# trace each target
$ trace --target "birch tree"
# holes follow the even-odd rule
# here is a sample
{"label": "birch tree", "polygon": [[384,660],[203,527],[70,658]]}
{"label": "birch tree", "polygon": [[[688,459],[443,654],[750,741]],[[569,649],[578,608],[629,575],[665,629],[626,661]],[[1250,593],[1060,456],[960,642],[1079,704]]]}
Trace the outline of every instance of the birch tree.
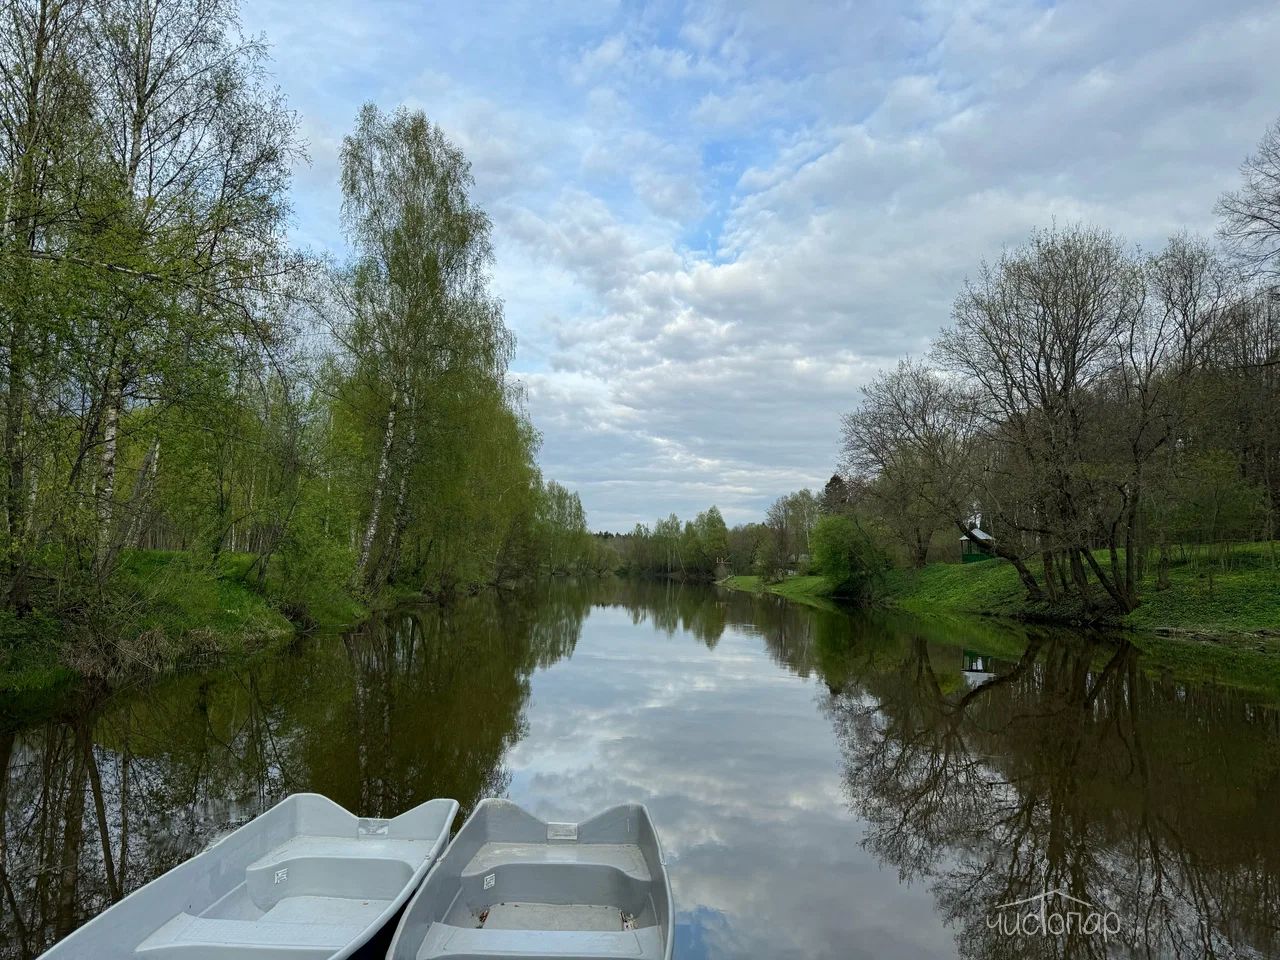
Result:
{"label": "birch tree", "polygon": [[450,384],[473,377],[501,381],[513,347],[496,302],[487,294],[487,268],[492,258],[489,219],[470,199],[472,177],[467,159],[422,112],[402,109],[388,116],[371,104],[361,109],[354,132],[345,139],[342,152],[343,222],[356,259],[349,272],[348,315],[337,334],[353,356],[354,376],[363,391],[367,424],[376,434],[376,453],[354,575],[356,583],[373,590],[385,582],[395,566],[408,518],[408,489],[424,445],[439,426],[438,414],[448,399]]}

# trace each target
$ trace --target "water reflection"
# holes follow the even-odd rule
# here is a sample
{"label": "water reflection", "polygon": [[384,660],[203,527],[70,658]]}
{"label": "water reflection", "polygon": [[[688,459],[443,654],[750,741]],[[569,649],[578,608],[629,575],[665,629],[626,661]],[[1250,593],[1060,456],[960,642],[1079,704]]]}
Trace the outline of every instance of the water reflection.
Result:
{"label": "water reflection", "polygon": [[986,923],[993,906],[1053,888],[1117,912],[1125,929],[1109,948],[1143,956],[1268,956],[1280,949],[1280,726],[1275,709],[1228,687],[1177,681],[1130,646],[1107,638],[847,615],[701,587],[613,581],[603,584],[560,584],[535,596],[477,598],[454,609],[400,611],[344,637],[314,638],[244,668],[183,677],[141,693],[80,692],[52,706],[41,719],[0,723],[0,957],[30,957],[114,900],[294,790],[316,790],[363,814],[391,814],[432,796],[454,796],[468,809],[481,796],[505,793],[545,815],[573,819],[625,798],[648,802],[668,847],[678,908],[678,957],[904,957],[1103,956],[1107,948],[1096,936],[1010,938]]}
{"label": "water reflection", "polygon": [[1280,795],[1277,714],[1221,689],[1184,686],[1146,674],[1137,649],[1097,638],[1032,635],[1024,653],[972,686],[955,682],[965,654],[916,634],[893,669],[850,669],[845,685],[827,704],[844,754],[848,799],[869,824],[866,845],[907,879],[926,878],[945,917],[958,928],[957,943],[967,956],[1105,956],[1104,939],[1080,934],[1012,939],[985,921],[994,906],[1053,889],[1115,912],[1122,920],[1121,942],[1139,956],[1274,956],[1280,915],[1280,833],[1274,815]]}
{"label": "water reflection", "polygon": [[126,892],[203,849],[221,833],[296,790],[315,790],[367,815],[393,814],[434,796],[453,796],[468,807],[481,797],[505,792],[504,752],[521,737],[530,674],[572,653],[591,600],[583,591],[563,591],[554,598],[511,598],[466,602],[446,614],[430,608],[377,619],[351,635],[305,641],[287,655],[267,657],[249,667],[181,678],[137,694],[79,694],[37,724],[5,724],[0,736],[0,932],[0,957],[32,957]]}

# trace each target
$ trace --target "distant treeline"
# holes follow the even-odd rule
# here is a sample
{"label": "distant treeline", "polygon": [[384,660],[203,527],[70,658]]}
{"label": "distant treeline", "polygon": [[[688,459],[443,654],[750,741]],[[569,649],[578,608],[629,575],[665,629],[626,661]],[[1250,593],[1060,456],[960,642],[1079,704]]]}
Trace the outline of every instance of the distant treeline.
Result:
{"label": "distant treeline", "polygon": [[830,592],[846,599],[868,602],[876,598],[883,584],[883,573],[891,564],[890,553],[874,525],[867,525],[850,503],[844,484],[837,476],[820,495],[806,489],[778,498],[768,509],[764,523],[754,522],[727,528],[719,509],[713,506],[682,525],[674,513],[651,528],[640,523],[628,535],[598,534],[597,539],[616,555],[616,569],[625,575],[690,580],[717,580],[732,575],[755,575],[770,583],[790,574],[820,574],[827,579]]}
{"label": "distant treeline", "polygon": [[683,524],[674,513],[650,526],[639,524],[629,533],[600,535],[618,555],[618,569],[631,575],[673,577],[685,579],[715,579],[730,574],[760,573],[771,577],[804,562],[810,550],[810,532],[825,510],[821,498],[807,489],[780,498],[769,508],[765,523],[749,523],[728,528],[719,509],[715,505]]}
{"label": "distant treeline", "polygon": [[1156,253],[1144,253],[1106,230],[1080,225],[1050,227],[981,269],[956,298],[951,321],[925,358],[905,360],[867,386],[861,406],[844,419],[844,480],[849,501],[881,522],[914,563],[923,565],[940,530],[954,539],[976,526],[990,534],[992,551],[1015,566],[1030,598],[1133,610],[1147,585],[1159,589],[1172,552],[1186,545],[1275,538],[1280,498],[1280,200],[1280,127],[1277,123],[1245,165],[1243,188],[1220,201],[1222,245],[1181,234]]}
{"label": "distant treeline", "polygon": [[419,112],[363,109],[341,149],[342,221],[352,255],[334,264],[292,248],[288,239],[290,168],[304,153],[297,120],[270,79],[264,44],[241,33],[234,0],[5,1],[0,26],[0,441],[0,601],[8,626],[31,613],[80,624],[113,613],[123,622],[139,601],[122,577],[139,548],[182,551],[211,570],[234,552],[241,577],[297,608],[337,590],[372,596],[389,584],[437,590],[584,566],[594,548],[577,495],[541,478],[534,459],[540,442],[507,369],[515,344],[489,286],[490,220],[473,202],[468,160]]}

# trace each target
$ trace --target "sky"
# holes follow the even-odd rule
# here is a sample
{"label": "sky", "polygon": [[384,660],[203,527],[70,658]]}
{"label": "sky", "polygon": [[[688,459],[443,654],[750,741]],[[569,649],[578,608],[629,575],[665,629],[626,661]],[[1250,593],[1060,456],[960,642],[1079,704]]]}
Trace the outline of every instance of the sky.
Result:
{"label": "sky", "polygon": [[731,524],[760,518],[772,499],[801,487],[821,487],[839,461],[840,415],[858,405],[860,387],[879,370],[927,350],[967,276],[1038,227],[1082,221],[1107,227],[1149,250],[1178,230],[1212,234],[1215,198],[1238,183],[1240,164],[1280,112],[1280,5],[1271,0],[1091,0],[1056,3],[985,0],[614,2],[607,0],[441,2],[244,0],[243,26],[268,40],[279,85],[299,114],[310,160],[294,171],[295,240],[341,257],[337,153],[361,103],[420,108],[462,148],[473,165],[476,198],[494,220],[494,285],[519,344],[511,375],[527,389],[529,413],[543,435],[542,472],[580,493],[593,529],[623,530],[674,512],[686,519],[715,503]]}

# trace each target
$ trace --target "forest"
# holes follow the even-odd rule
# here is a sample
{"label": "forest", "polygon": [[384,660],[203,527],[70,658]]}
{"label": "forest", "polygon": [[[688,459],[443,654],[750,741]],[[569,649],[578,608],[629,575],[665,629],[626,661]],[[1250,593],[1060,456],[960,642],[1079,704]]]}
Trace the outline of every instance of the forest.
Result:
{"label": "forest", "polygon": [[444,594],[569,568],[585,568],[594,548],[577,495],[539,475],[539,438],[509,367],[515,343],[490,284],[492,224],[474,199],[469,161],[422,112],[365,105],[341,146],[342,224],[349,255],[341,260],[298,248],[289,241],[291,170],[307,159],[297,117],[271,79],[265,41],[243,34],[234,0],[6,0],[0,32],[0,227],[0,501],[0,668],[51,649],[66,662],[110,673],[130,661],[164,659],[191,607],[248,604],[244,590],[302,624],[327,620],[391,590]]}

